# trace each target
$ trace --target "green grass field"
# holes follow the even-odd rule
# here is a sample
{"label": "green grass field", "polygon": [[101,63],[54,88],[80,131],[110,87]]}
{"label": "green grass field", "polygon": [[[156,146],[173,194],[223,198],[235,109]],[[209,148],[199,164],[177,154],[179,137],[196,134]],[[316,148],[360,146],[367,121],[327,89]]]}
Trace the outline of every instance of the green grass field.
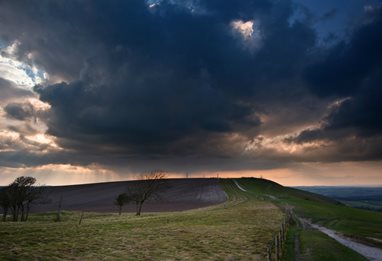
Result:
{"label": "green grass field", "polygon": [[382,212],[382,200],[370,200],[364,201],[358,200],[360,201],[352,200],[342,200],[340,201],[346,205],[356,208],[378,211]]}
{"label": "green grass field", "polygon": [[120,216],[109,214],[85,213],[82,224],[78,225],[80,213],[76,212],[64,212],[62,222],[53,222],[55,213],[35,214],[31,216],[31,220],[25,223],[0,223],[0,260],[53,260],[57,259],[76,260],[171,260],[223,260],[231,258],[235,260],[257,260],[258,256],[264,253],[269,242],[278,229],[280,223],[283,218],[283,213],[271,203],[255,199],[239,191],[231,181],[222,181],[223,185],[231,199],[223,204],[207,208],[189,211],[157,214],[145,213],[140,217],[136,217],[132,214],[124,214]]}
{"label": "green grass field", "polygon": [[305,261],[315,260],[320,261],[322,260],[327,261],[333,260],[334,261],[366,261],[367,259],[359,255],[353,251],[339,244],[333,239],[318,231],[309,229],[305,230],[295,227],[291,227],[288,232],[287,238],[282,259],[290,261],[298,260]]}
{"label": "green grass field", "polygon": [[378,212],[353,208],[319,195],[291,188],[287,188],[267,180],[250,178],[240,180],[240,185],[249,190],[252,194],[256,195],[260,198],[267,198],[271,200],[276,204],[282,206],[288,205],[293,207],[298,216],[311,219],[313,223],[319,224],[334,230],[340,232],[349,237],[354,238],[367,244],[378,247],[382,247],[382,213]]}
{"label": "green grass field", "polygon": [[[292,206],[298,215],[310,218],[314,221],[357,238],[367,241],[369,236],[381,238],[382,219],[379,213],[350,208],[314,194],[283,187],[270,181],[250,178],[237,180],[241,186],[249,191],[241,192],[231,180],[221,180],[221,184],[229,196],[229,200],[222,204],[206,208],[180,212],[162,213],[145,213],[139,218],[130,213],[120,216],[110,213],[85,213],[81,224],[79,226],[80,212],[63,212],[62,222],[54,222],[55,213],[32,214],[30,221],[23,223],[10,222],[0,223],[0,260],[119,260],[257,260],[264,255],[268,246],[284,218],[284,214],[276,205],[283,206],[287,205]],[[361,256],[318,231],[306,230],[291,225],[284,250],[283,260],[296,260],[296,254],[300,260],[366,260]],[[300,248],[296,252],[296,239]]]}

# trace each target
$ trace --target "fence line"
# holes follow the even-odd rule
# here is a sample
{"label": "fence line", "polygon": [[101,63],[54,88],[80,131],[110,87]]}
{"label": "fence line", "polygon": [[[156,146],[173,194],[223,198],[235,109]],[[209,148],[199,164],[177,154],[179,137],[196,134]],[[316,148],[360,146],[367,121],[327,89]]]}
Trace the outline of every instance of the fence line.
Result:
{"label": "fence line", "polygon": [[281,260],[282,254],[286,239],[288,230],[290,224],[293,219],[293,212],[291,209],[287,208],[281,208],[285,214],[285,217],[279,229],[272,239],[269,243],[267,248],[265,261],[277,261]]}

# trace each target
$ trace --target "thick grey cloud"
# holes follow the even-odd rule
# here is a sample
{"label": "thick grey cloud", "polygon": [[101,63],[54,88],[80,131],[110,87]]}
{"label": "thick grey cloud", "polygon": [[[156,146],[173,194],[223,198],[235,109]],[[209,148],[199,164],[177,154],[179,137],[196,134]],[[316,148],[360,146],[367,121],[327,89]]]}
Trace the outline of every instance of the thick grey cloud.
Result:
{"label": "thick grey cloud", "polygon": [[316,59],[320,61],[315,62],[306,68],[304,73],[306,78],[310,85],[313,92],[321,96],[345,96],[352,95],[360,89],[367,78],[382,67],[382,54],[381,50],[382,42],[382,34],[380,29],[382,26],[382,10],[381,6],[367,9],[368,10],[365,14],[361,22],[354,30],[349,39],[342,41],[333,47],[326,50],[319,50]]}
{"label": "thick grey cloud", "polygon": [[[217,137],[220,133],[247,132],[254,134],[260,122],[253,105],[257,99],[272,98],[266,91],[267,87],[281,91],[294,81],[304,59],[308,48],[314,44],[314,31],[302,23],[288,24],[288,15],[292,10],[288,3],[277,4],[266,1],[243,1],[227,6],[216,5],[213,1],[200,2],[200,7],[207,13],[195,14],[184,8],[163,2],[152,10],[139,2],[124,9],[117,5],[93,4],[93,11],[98,13],[105,24],[101,24],[86,43],[91,45],[94,38],[102,39],[100,50],[96,56],[85,56],[79,77],[76,81],[35,88],[41,99],[52,106],[52,113],[48,123],[50,134],[61,138],[61,145],[81,147],[83,142],[122,147],[129,151],[164,153],[171,151],[190,153],[189,147],[195,148],[194,153],[204,153],[194,144],[184,144],[188,142],[206,142],[205,138]],[[263,48],[254,52],[247,51],[244,40],[233,34],[230,24],[234,19],[248,19],[260,24],[260,30],[264,31]],[[291,67],[287,57],[293,57],[295,63]],[[111,14],[115,19],[111,21],[102,18]],[[277,43],[287,38],[282,49]],[[79,27],[88,25],[81,20]],[[85,41],[82,34],[77,42]]]}
{"label": "thick grey cloud", "polygon": [[342,102],[332,108],[330,112],[323,118],[321,128],[303,130],[293,141],[300,143],[324,140],[335,142],[339,148],[346,147],[347,151],[360,152],[361,159],[381,159],[382,153],[380,147],[382,136],[382,106],[380,101],[382,97],[382,61],[381,57],[382,35],[380,29],[382,25],[382,8],[378,6],[373,8],[370,7],[363,18],[362,23],[355,31],[348,41],[340,44],[330,49],[325,59],[316,64],[309,66],[307,70],[307,76],[314,91],[320,95],[339,95],[339,97],[347,97]]}
{"label": "thick grey cloud", "polygon": [[[140,163],[152,157],[169,163],[168,157],[196,157],[221,160],[224,164],[242,168],[252,166],[253,158],[242,155],[246,142],[262,132],[274,133],[272,124],[267,125],[266,119],[273,117],[281,130],[316,122],[330,100],[350,97],[323,119],[325,123],[322,128],[304,131],[289,142],[301,143],[328,139],[339,142],[339,150],[343,143],[340,139],[344,132],[347,138],[356,133],[356,144],[362,144],[366,136],[380,137],[379,104],[372,97],[380,97],[380,71],[381,21],[380,9],[369,10],[362,21],[347,40],[329,48],[317,46],[316,32],[308,11],[305,18],[293,19],[295,5],[290,1],[254,0],[226,1],[209,0],[201,1],[161,1],[152,8],[143,0],[119,1],[43,1],[0,1],[0,38],[9,43],[19,40],[18,59],[44,69],[52,79],[61,79],[60,83],[47,83],[33,88],[42,101],[50,104],[51,110],[43,118],[48,127],[47,133],[57,138],[57,143],[66,150],[43,160],[71,162],[70,158],[84,164],[95,162],[113,163],[126,161],[126,157]],[[23,121],[32,115],[25,105],[10,103],[4,108],[8,116]],[[243,35],[231,26],[234,21],[253,22],[252,36]],[[261,158],[276,158],[280,161],[304,160],[304,156],[278,155],[270,153]],[[28,156],[24,162],[37,162],[38,155]],[[371,148],[368,156],[375,158],[375,151]],[[12,153],[8,161],[18,159]],[[332,11],[327,17],[335,15],[338,11]],[[357,158],[350,155],[347,160]]]}
{"label": "thick grey cloud", "polygon": [[[372,158],[382,158],[382,153],[380,144],[382,139],[382,118],[380,114],[382,110],[380,101],[382,96],[381,82],[382,83],[381,71],[376,71],[363,81],[361,89],[352,97],[346,99],[336,106],[334,106],[328,114],[323,118],[321,127],[313,129],[308,129],[303,131],[296,137],[290,140],[299,143],[312,142],[322,140],[326,140],[334,142],[339,146],[345,143],[350,143],[345,146],[350,150],[357,151],[362,151],[363,155],[363,159]],[[363,146],[363,149],[358,149]]]}

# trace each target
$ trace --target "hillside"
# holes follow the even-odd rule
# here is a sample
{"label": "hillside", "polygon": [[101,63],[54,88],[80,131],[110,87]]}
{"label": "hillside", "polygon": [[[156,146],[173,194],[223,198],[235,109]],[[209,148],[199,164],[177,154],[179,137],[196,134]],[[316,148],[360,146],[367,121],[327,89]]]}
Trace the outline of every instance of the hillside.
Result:
{"label": "hillside", "polygon": [[[63,186],[52,186],[45,189],[43,204],[34,205],[32,211],[37,212],[57,211],[59,200],[62,196],[62,209],[67,210],[93,211],[96,212],[113,212],[118,210],[114,203],[115,199],[119,193],[126,192],[129,186],[133,186],[141,181],[124,181],[122,182],[113,182],[77,185]],[[156,198],[145,203],[143,207],[143,211],[155,212],[166,211],[177,211],[198,208],[221,203],[227,199],[227,195],[219,184],[218,179],[165,179],[160,189]],[[135,208],[134,204],[127,204],[124,210],[131,213]]]}
{"label": "hillside", "polygon": [[[148,202],[141,217],[137,217],[129,211],[118,216],[112,203],[114,196],[125,190],[130,182],[120,182],[54,187],[49,188],[50,203],[39,207],[46,209],[40,209],[31,215],[30,221],[23,223],[8,222],[0,224],[0,260],[34,260],[39,259],[92,260],[96,259],[123,260],[253,260],[264,259],[268,250],[286,217],[281,209],[290,208],[297,215],[340,232],[369,244],[378,245],[377,239],[381,239],[382,218],[376,213],[348,207],[338,202],[316,194],[282,186],[269,180],[250,178],[241,179],[184,179],[166,180],[166,185],[161,191],[159,200]],[[292,222],[289,226],[283,253],[282,260],[366,260],[363,257],[316,230],[308,228],[301,228]],[[54,222],[57,200],[62,196],[63,200],[62,222]],[[198,208],[184,211],[168,212],[154,212],[182,210],[190,208]],[[72,210],[93,210],[93,212],[84,212]]]}
{"label": "hillside", "polygon": [[370,245],[382,248],[382,213],[349,207],[339,202],[324,196],[305,191],[300,190],[293,188],[284,187],[271,181],[263,179],[250,178],[239,180],[240,185],[257,197],[270,200],[281,207],[291,207],[298,216],[309,219],[314,223],[321,225],[339,232],[349,237]]}
{"label": "hillside", "polygon": [[[213,206],[180,212],[152,213],[143,212],[142,216],[138,217],[131,213],[125,213],[120,216],[113,213],[96,213],[86,212],[80,224],[81,212],[63,212],[63,222],[54,222],[55,213],[36,213],[31,215],[30,221],[23,223],[8,222],[0,224],[0,260],[49,260],[54,259],[77,260],[177,260],[256,260],[265,255],[267,247],[279,229],[284,216],[280,210],[270,202],[260,200],[246,193],[241,192],[231,180],[221,180],[220,184],[230,198],[223,203]],[[196,180],[210,185],[211,180]],[[183,191],[179,191],[178,196],[182,198]],[[191,190],[185,189],[185,194]]]}

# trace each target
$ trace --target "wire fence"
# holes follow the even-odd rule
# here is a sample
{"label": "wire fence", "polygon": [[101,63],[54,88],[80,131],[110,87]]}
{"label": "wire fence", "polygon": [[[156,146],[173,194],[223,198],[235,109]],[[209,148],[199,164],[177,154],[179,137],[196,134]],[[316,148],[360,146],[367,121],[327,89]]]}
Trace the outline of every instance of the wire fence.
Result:
{"label": "wire fence", "polygon": [[287,237],[288,228],[294,219],[294,214],[292,210],[288,208],[282,208],[283,212],[285,213],[285,217],[278,231],[274,236],[272,240],[269,243],[266,252],[265,259],[261,258],[260,260],[273,261],[277,261],[281,260],[282,254]]}

